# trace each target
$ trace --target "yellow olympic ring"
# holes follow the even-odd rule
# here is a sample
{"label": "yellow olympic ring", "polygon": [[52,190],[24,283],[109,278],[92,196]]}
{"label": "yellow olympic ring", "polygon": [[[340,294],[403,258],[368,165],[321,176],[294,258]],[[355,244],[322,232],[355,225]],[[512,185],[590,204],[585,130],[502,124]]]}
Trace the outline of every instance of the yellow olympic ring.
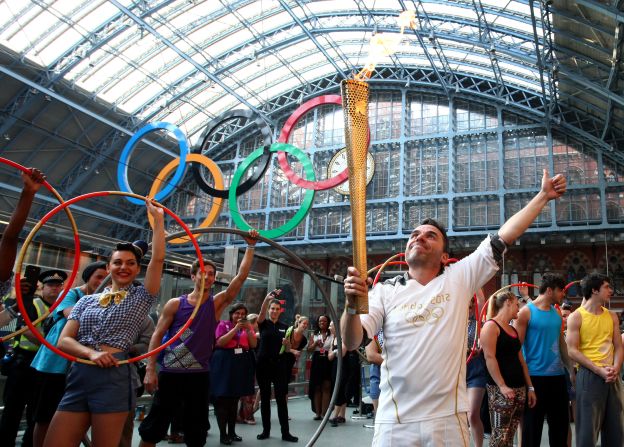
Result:
{"label": "yellow olympic ring", "polygon": [[[194,153],[189,153],[186,157],[185,163],[196,162],[201,164],[209,170],[213,177],[215,182],[214,187],[218,189],[223,189],[224,185],[224,180],[222,172],[216,163],[203,155]],[[158,192],[164,180],[180,163],[179,157],[170,162],[158,173],[149,193],[149,197],[154,197]],[[213,197],[212,208],[202,223],[196,228],[203,228],[210,227],[216,220],[220,213],[224,203],[224,198]],[[172,244],[183,244],[191,240],[187,237],[181,237],[168,241]],[[151,215],[147,214],[151,224],[153,224]]]}

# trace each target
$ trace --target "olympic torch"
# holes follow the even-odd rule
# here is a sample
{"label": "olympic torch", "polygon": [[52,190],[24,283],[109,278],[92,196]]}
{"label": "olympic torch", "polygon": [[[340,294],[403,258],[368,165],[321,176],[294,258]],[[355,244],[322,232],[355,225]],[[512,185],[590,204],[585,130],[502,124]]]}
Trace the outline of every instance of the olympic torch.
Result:
{"label": "olympic torch", "polygon": [[[345,138],[349,176],[349,187],[351,207],[351,220],[353,247],[353,263],[365,280],[367,272],[366,231],[366,217],[365,213],[366,201],[366,169],[368,146],[369,141],[368,136],[369,127],[368,120],[369,84],[360,80],[342,80],[341,85],[341,91],[345,122]],[[357,297],[356,306],[356,314],[368,314],[368,297]]]}

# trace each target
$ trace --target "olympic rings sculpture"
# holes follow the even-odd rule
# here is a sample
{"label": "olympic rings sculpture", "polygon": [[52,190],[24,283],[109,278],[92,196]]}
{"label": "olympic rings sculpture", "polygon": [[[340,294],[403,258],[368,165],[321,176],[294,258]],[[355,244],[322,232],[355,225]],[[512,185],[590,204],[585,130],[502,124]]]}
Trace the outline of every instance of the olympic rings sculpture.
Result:
{"label": "olympic rings sculpture", "polygon": [[[186,158],[186,162],[197,162],[209,169],[214,179],[216,188],[223,188],[223,175],[218,165],[211,160],[199,154],[191,153]],[[162,183],[162,179],[167,177],[174,168],[178,166],[181,161],[180,159],[174,159],[161,170],[157,176],[148,195],[150,197],[154,197],[160,190],[160,186]],[[217,196],[212,203],[212,208],[204,220],[199,226],[199,228],[211,226],[216,221],[223,206],[223,199]],[[183,237],[170,240],[170,244],[183,244],[189,242],[188,237]],[[152,224],[152,217],[148,214],[148,218]]]}
{"label": "olympic rings sculpture", "polygon": [[[39,341],[53,352],[70,361],[93,365],[93,361],[80,358],[67,353],[48,342],[42,334],[35,328],[35,324],[30,319],[26,311],[20,287],[21,278],[20,274],[26,252],[35,235],[46,222],[60,211],[77,202],[91,198],[117,195],[124,196],[131,196],[138,200],[142,198],[144,202],[146,198],[132,193],[116,191],[99,191],[78,196],[63,202],[45,215],[34,227],[24,242],[17,260],[15,279],[15,289],[18,307],[27,327]],[[177,340],[192,323],[201,303],[199,299],[188,320],[170,340],[151,351],[136,357],[120,361],[120,364],[135,362],[156,354]],[[196,240],[191,231],[177,215],[161,204],[154,203],[179,223],[194,245],[199,261],[199,268],[201,272],[205,272],[202,253]],[[67,284],[71,286],[78,270],[78,266],[75,261],[71,279]],[[204,293],[204,278],[203,274],[200,289],[200,295]],[[79,246],[75,255],[79,259],[80,251]],[[61,304],[62,298],[56,300],[55,305]]]}
{"label": "olympic rings sculpture", "polygon": [[[260,129],[264,142],[265,148],[272,144],[271,128],[264,122],[261,117],[251,110],[232,110],[223,114],[209,123],[202,138],[202,145],[192,152],[202,154],[210,150],[210,142],[220,125],[232,119],[240,118],[244,118],[255,123]],[[261,169],[256,169],[250,177],[240,185],[236,187],[236,196],[241,195],[250,190],[262,177],[266,171],[269,165],[271,157],[267,151],[260,160]],[[204,179],[197,165],[191,165],[194,178],[202,190],[213,197],[226,199],[230,190],[223,190],[220,186],[211,187]]]}
{"label": "olympic rings sculpture", "polygon": [[[154,200],[161,201],[170,194],[180,181],[184,173],[187,154],[189,150],[188,142],[183,132],[176,126],[172,124],[163,122],[149,123],[134,134],[123,149],[118,165],[117,175],[120,191],[132,193],[128,181],[128,160],[135,146],[144,135],[157,130],[167,130],[174,134],[178,142],[180,152],[180,156],[178,160],[178,166],[174,175],[170,182],[154,197]],[[131,203],[139,205],[142,204],[141,200],[133,196],[126,197]]]}
{"label": "olympic rings sculpture", "polygon": [[[76,223],[69,209],[64,209],[74,232],[74,247],[76,255],[73,262],[72,273],[68,279],[64,288],[59,295],[58,299],[49,307],[50,308],[32,323],[38,324],[48,317],[53,310],[59,305],[71,288],[77,274],[79,265],[80,242]],[[27,174],[32,173],[29,169],[6,158],[0,157],[0,163],[13,167]],[[50,191],[62,205],[65,201],[56,190],[47,181],[43,181],[43,186]],[[5,336],[0,338],[0,343],[20,335],[27,331],[29,327],[24,327],[21,329],[13,332]],[[21,272],[21,263],[16,271],[16,276],[19,276]]]}
{"label": "olympic rings sculpture", "polygon": [[[305,217],[309,210],[312,206],[315,193],[315,190],[307,190],[300,208],[290,220],[280,227],[270,230],[258,230],[261,235],[268,238],[277,238],[293,230]],[[313,181],[315,177],[312,162],[306,157],[304,152],[294,146],[284,143],[275,143],[270,146],[270,152],[283,151],[289,153],[298,158],[304,167],[307,178]],[[229,192],[229,206],[233,221],[240,229],[247,230],[252,229],[243,218],[238,210],[237,198],[235,192],[235,187],[231,186]],[[232,180],[232,185],[237,185],[245,172],[254,161],[265,153],[265,148],[260,148],[255,151],[245,160],[239,165]]]}
{"label": "olympic rings sculpture", "polygon": [[[235,225],[240,229],[247,230],[252,228],[244,219],[238,209],[237,197],[248,191],[261,180],[269,166],[272,153],[277,152],[278,163],[290,182],[307,190],[303,202],[291,220],[280,227],[268,230],[257,230],[265,238],[278,238],[291,231],[304,219],[312,206],[315,191],[330,189],[348,180],[348,169],[331,178],[317,181],[311,160],[305,152],[287,142],[297,122],[307,113],[315,108],[325,104],[342,105],[341,97],[337,95],[324,95],[305,102],[297,108],[283,126],[277,143],[272,143],[270,126],[259,116],[250,110],[232,110],[211,121],[202,136],[202,144],[188,154],[188,141],[180,129],[173,124],[162,122],[148,124],[142,128],[128,141],[123,150],[118,164],[117,178],[120,191],[132,193],[128,180],[128,165],[131,153],[140,139],[148,133],[158,130],[166,130],[176,137],[181,155],[167,165],[158,174],[148,194],[160,202],[171,194],[180,182],[184,173],[186,163],[190,163],[193,175],[200,188],[215,199],[208,215],[197,228],[206,228],[212,225],[218,217],[223,204],[221,200],[227,198]],[[260,130],[264,140],[264,146],[253,151],[237,168],[228,189],[224,189],[223,175],[215,162],[203,154],[209,150],[212,140],[219,140],[218,127],[233,119],[244,119],[254,122]],[[303,165],[305,179],[297,175],[289,165],[286,154],[292,155]],[[207,168],[214,179],[214,186],[208,184],[202,175],[198,163]],[[189,242],[185,236],[169,242],[176,244],[181,244]],[[247,178],[242,178],[254,163],[256,167]],[[134,203],[140,202],[129,195],[127,199]],[[175,172],[170,180],[165,180],[175,168]],[[165,187],[160,189],[165,182]]]}

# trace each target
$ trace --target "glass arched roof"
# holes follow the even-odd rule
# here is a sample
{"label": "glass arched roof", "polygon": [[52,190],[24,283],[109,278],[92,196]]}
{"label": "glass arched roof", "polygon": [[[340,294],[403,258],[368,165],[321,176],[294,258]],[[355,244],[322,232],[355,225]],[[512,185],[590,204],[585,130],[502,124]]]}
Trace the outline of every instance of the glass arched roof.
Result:
{"label": "glass arched roof", "polygon": [[[535,49],[544,44],[544,32],[538,20],[534,31],[529,2],[489,0],[417,1],[407,2],[392,0],[331,1],[271,0],[86,1],[66,0],[29,2],[11,0],[0,3],[0,44],[19,54],[22,60],[46,68],[50,74],[141,120],[162,120],[177,123],[196,141],[206,120],[232,108],[260,109],[266,101],[279,95],[305,86],[316,79],[335,73],[348,78],[367,61],[371,36],[378,33],[399,34],[398,15],[402,10],[413,10],[417,14],[414,29],[406,29],[396,53],[378,60],[379,65],[427,68],[447,73],[448,88],[459,88],[449,72],[493,80],[499,84],[543,94]],[[540,3],[535,1],[534,8],[540,14]]]}

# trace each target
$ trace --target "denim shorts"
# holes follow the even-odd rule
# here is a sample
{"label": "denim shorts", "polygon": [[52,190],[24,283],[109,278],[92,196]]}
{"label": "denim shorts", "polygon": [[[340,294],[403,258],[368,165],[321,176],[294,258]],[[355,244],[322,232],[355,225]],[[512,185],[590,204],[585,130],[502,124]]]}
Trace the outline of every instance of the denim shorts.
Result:
{"label": "denim shorts", "polygon": [[379,399],[380,393],[380,365],[371,364],[369,372],[370,376],[370,388],[369,395],[371,399]]}
{"label": "denim shorts", "polygon": [[483,352],[478,355],[474,356],[471,360],[467,365],[466,372],[466,378],[467,388],[485,388],[487,381],[487,375],[485,362]]}
{"label": "denim shorts", "polygon": [[[135,406],[135,394],[132,386],[130,364],[124,364],[117,367],[103,368],[93,365],[88,365],[76,362],[71,367],[67,376],[67,382],[64,395],[58,407],[58,411],[101,413],[130,412]],[[128,358],[126,353],[115,353],[114,356],[119,359],[124,359]]]}

